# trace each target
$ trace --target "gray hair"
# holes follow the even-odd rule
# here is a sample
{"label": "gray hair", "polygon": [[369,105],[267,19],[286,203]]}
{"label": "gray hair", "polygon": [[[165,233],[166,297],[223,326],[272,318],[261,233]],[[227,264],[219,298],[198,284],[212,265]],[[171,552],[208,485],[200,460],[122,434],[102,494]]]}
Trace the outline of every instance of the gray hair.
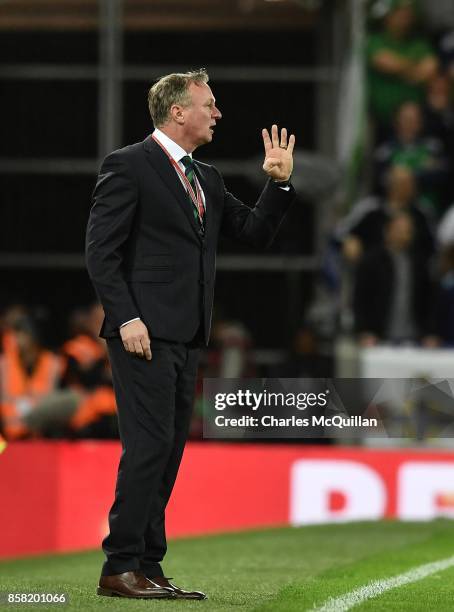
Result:
{"label": "gray hair", "polygon": [[189,106],[191,101],[188,89],[191,83],[195,83],[196,85],[205,84],[210,80],[207,72],[203,67],[201,69],[184,73],[173,73],[159,78],[150,88],[148,94],[148,102],[150,114],[155,127],[159,128],[165,124],[168,120],[171,107],[175,104],[183,106]]}

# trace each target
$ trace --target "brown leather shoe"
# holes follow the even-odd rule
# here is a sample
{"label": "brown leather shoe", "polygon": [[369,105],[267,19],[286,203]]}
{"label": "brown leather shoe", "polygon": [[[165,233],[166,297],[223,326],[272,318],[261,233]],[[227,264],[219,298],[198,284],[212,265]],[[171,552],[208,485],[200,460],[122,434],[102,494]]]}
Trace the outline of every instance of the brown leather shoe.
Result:
{"label": "brown leather shoe", "polygon": [[207,595],[205,593],[198,591],[187,591],[180,588],[170,582],[168,578],[162,576],[150,578],[151,581],[159,587],[171,589],[174,594],[177,598],[183,599],[202,600],[207,599]]}
{"label": "brown leather shoe", "polygon": [[98,595],[118,597],[151,599],[164,598],[175,598],[176,596],[172,589],[159,586],[149,580],[139,572],[131,571],[120,574],[108,576],[101,576],[97,590]]}

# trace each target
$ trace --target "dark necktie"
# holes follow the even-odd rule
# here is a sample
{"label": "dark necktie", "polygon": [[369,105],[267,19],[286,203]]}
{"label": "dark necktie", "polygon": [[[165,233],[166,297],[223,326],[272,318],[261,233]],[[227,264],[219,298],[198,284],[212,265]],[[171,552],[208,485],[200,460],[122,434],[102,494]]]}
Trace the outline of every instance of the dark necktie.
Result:
{"label": "dark necktie", "polygon": [[[195,194],[197,194],[197,189],[195,179],[194,164],[192,159],[188,154],[180,160],[185,167],[185,174]],[[204,209],[202,204],[200,207],[200,209],[195,205],[191,197],[191,201],[194,207],[194,216],[201,224],[203,227]]]}

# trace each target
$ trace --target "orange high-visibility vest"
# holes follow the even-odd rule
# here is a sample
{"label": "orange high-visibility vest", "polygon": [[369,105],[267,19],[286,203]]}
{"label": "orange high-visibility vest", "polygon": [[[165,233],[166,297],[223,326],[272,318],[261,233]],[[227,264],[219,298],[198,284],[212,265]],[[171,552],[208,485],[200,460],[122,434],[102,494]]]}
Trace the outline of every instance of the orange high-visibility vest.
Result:
{"label": "orange high-visibility vest", "polygon": [[62,359],[50,351],[43,349],[39,356],[35,367],[32,373],[28,375],[21,362],[16,345],[5,346],[5,352],[0,357],[0,369],[1,391],[0,411],[4,432],[7,439],[16,439],[30,433],[23,420],[21,404],[26,404],[32,408],[46,395],[56,388],[62,372]]}
{"label": "orange high-visibility vest", "polygon": [[81,334],[72,339],[65,342],[62,348],[65,355],[72,357],[82,366],[88,366],[93,362],[106,357],[105,351],[99,342],[87,335]]}
{"label": "orange high-visibility vest", "polygon": [[78,430],[97,421],[104,415],[112,415],[116,413],[116,404],[114,392],[112,388],[107,386],[102,386],[85,395],[85,397],[80,403],[75,413],[71,419],[70,424],[73,429]]}
{"label": "orange high-visibility vest", "polygon": [[[116,404],[114,392],[112,387],[106,385],[102,385],[93,390],[87,391],[80,385],[72,383],[71,387],[78,391],[81,396],[81,400],[75,413],[70,420],[70,424],[73,429],[79,430],[95,422],[103,415],[113,415],[116,411]],[[99,342],[87,335],[82,334],[70,340],[65,343],[62,348],[65,355],[72,357],[82,366],[90,367],[90,364],[102,358],[106,358],[106,353],[102,346]]]}
{"label": "orange high-visibility vest", "polygon": [[8,353],[11,351],[17,351],[17,341],[15,333],[11,329],[7,329],[3,334],[1,339],[2,349],[2,353]]}

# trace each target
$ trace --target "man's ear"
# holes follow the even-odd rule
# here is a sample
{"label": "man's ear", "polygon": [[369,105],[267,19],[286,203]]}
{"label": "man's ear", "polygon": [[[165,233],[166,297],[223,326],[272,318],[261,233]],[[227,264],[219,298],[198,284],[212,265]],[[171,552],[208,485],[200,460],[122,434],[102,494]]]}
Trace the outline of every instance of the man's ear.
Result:
{"label": "man's ear", "polygon": [[170,113],[170,114],[173,120],[177,123],[181,125],[184,124],[184,110],[183,106],[175,104],[171,106]]}

